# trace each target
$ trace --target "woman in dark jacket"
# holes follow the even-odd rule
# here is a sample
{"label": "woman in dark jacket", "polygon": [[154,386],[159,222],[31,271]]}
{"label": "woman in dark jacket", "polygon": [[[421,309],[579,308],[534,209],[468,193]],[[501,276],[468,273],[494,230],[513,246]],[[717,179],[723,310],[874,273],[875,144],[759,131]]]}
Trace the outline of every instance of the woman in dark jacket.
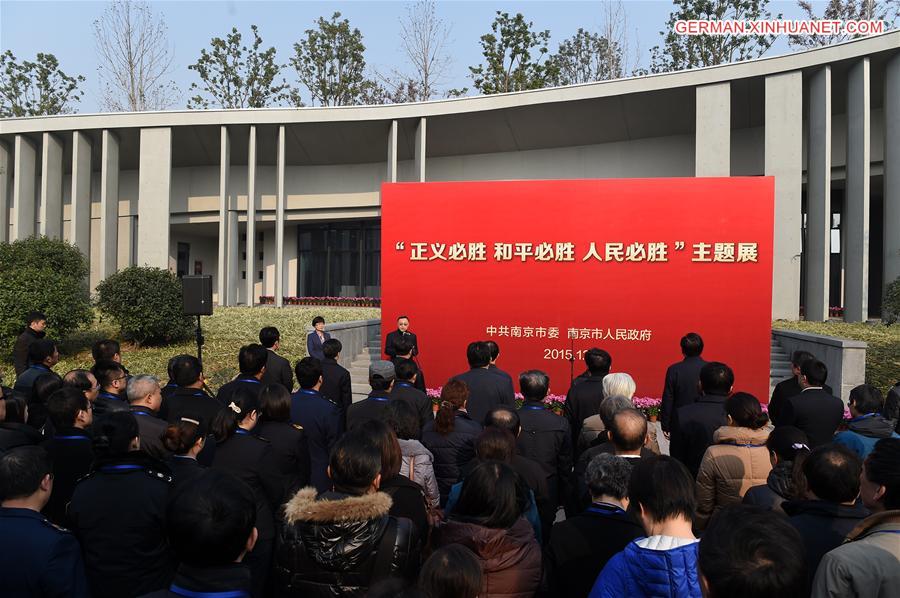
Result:
{"label": "woman in dark jacket", "polygon": [[291,396],[287,389],[282,384],[272,384],[264,387],[260,394],[262,418],[255,431],[259,437],[270,441],[276,468],[282,476],[283,496],[282,502],[286,502],[300,489],[310,483],[310,457],[306,436],[302,427],[290,422]]}
{"label": "woman in dark jacket", "polygon": [[197,456],[204,447],[207,434],[206,426],[199,416],[183,416],[167,427],[162,440],[166,449],[173,454],[166,461],[173,475],[172,498],[190,481],[201,475],[206,468],[198,463]]}
{"label": "woman in dark jacket", "polygon": [[422,443],[434,454],[434,469],[440,493],[442,507],[446,504],[451,487],[460,480],[462,467],[475,457],[474,442],[482,428],[480,424],[470,419],[466,411],[466,407],[469,396],[468,386],[463,381],[451,380],[442,388],[440,406],[434,420],[426,423],[422,435]]}
{"label": "woman in dark jacket", "polygon": [[459,501],[446,523],[435,531],[435,545],[460,544],[469,549],[478,557],[483,570],[482,593],[478,596],[485,598],[495,596],[531,598],[539,588],[542,571],[541,551],[531,526],[523,516],[527,498],[527,489],[517,474],[506,464],[495,461],[485,461],[476,466],[463,482]]}
{"label": "woman in dark jacket", "polygon": [[283,499],[283,490],[281,474],[277,469],[272,449],[269,442],[258,437],[252,433],[259,420],[261,410],[258,396],[250,389],[238,387],[232,395],[229,402],[213,421],[212,430],[217,442],[212,468],[230,473],[245,482],[253,491],[257,508],[256,527],[258,531],[258,538],[255,548],[243,559],[251,571],[254,598],[262,597],[266,580],[270,568],[275,535],[274,514]]}
{"label": "woman in dark jacket", "polygon": [[285,507],[285,519],[276,553],[275,566],[280,596],[310,598],[344,596],[363,596],[371,585],[382,579],[400,576],[411,582],[417,573],[419,543],[415,528],[408,519],[390,517],[391,497],[378,490],[381,478],[381,453],[361,431],[357,429],[347,433],[338,441],[331,453],[328,471],[334,488],[317,496],[312,486],[299,491]]}
{"label": "woman in dark jacket", "polygon": [[16,397],[5,399],[5,418],[0,424],[0,453],[19,446],[37,445],[44,439],[39,431],[26,423],[28,416],[28,407],[23,399]]}
{"label": "woman in dark jacket", "polygon": [[773,510],[782,511],[781,506],[785,501],[800,498],[800,494],[796,488],[795,478],[799,473],[795,464],[804,458],[809,451],[807,435],[801,430],[793,426],[776,427],[770,434],[766,442],[766,447],[769,451],[769,456],[773,467],[767,478],[766,484],[751,487],[745,494],[742,503],[762,506]]}

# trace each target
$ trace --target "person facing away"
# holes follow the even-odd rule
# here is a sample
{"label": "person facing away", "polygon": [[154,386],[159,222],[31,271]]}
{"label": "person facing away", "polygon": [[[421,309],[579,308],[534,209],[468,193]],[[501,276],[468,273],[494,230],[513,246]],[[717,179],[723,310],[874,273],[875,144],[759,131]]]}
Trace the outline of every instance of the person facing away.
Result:
{"label": "person facing away", "polygon": [[417,483],[425,492],[427,504],[433,508],[438,508],[440,504],[440,494],[434,470],[434,455],[420,442],[421,432],[418,416],[412,406],[405,401],[393,399],[389,402],[385,415],[385,421],[395,432],[401,452],[401,464],[399,473]]}
{"label": "person facing away", "polygon": [[88,588],[80,547],[74,535],[69,531],[52,523],[41,513],[53,491],[53,477],[50,457],[43,448],[34,446],[16,448],[0,455],[0,536],[4,547],[3,557],[0,561],[0,577],[3,595],[13,597],[53,598],[60,597],[85,598],[91,595]]}
{"label": "person facing away", "polygon": [[[172,367],[175,382],[177,386],[163,402],[159,415],[170,424],[179,422],[184,417],[202,420],[204,430],[208,431],[217,414],[223,409],[223,405],[208,393],[205,386],[202,365],[198,358],[192,355],[183,354],[176,357]],[[198,463],[208,468],[212,463],[216,446],[214,439],[206,438],[201,451],[197,456]]]}
{"label": "person facing away", "polygon": [[513,383],[512,377],[506,372],[498,367],[497,364],[500,354],[500,349],[499,344],[492,340],[485,341],[485,342],[490,352],[490,356],[489,371],[504,378],[506,380],[511,384]]}
{"label": "person facing away", "polygon": [[884,407],[881,391],[875,386],[865,384],[858,386],[851,390],[849,397],[849,410],[852,418],[848,424],[848,429],[835,435],[833,442],[847,446],[859,455],[864,461],[878,441],[884,438],[900,438],[894,430],[893,424],[882,415]]}
{"label": "person facing away", "polygon": [[766,444],[769,434],[767,427],[768,417],[762,411],[758,400],[752,394],[738,392],[726,399],[725,406],[727,424],[714,432],[713,443],[705,452],[696,480],[697,500],[697,516],[695,520],[698,529],[704,529],[710,517],[723,507],[741,502],[746,492],[752,487],[767,482],[772,466]]}
{"label": "person facing away", "polygon": [[20,446],[28,446],[40,444],[43,438],[40,432],[26,423],[28,418],[28,407],[24,399],[17,397],[11,397],[4,400],[5,414],[4,420],[0,424],[0,452]]}
{"label": "person facing away", "polygon": [[270,352],[261,345],[253,343],[240,348],[238,359],[240,372],[236,378],[221,387],[217,395],[217,399],[223,407],[227,407],[232,400],[232,396],[237,390],[242,388],[247,389],[258,396],[262,389],[261,379],[265,375],[268,359]]}
{"label": "person facing away", "polygon": [[802,488],[798,488],[795,482],[795,469],[798,461],[802,461],[809,452],[808,440],[804,432],[793,426],[780,426],[771,431],[766,441],[766,446],[772,468],[767,477],[765,484],[754,486],[748,489],[743,498],[743,503],[760,506],[782,512],[781,505],[785,501],[800,498]]}
{"label": "person facing away", "polygon": [[323,381],[323,372],[321,362],[313,357],[306,357],[297,362],[295,372],[300,389],[292,395],[290,415],[291,422],[302,427],[307,438],[310,460],[310,482],[318,491],[323,492],[331,486],[327,472],[330,452],[344,430],[339,406],[322,395],[320,391]]}
{"label": "person facing away", "polygon": [[385,340],[385,347],[384,352],[391,361],[398,355],[398,344],[402,341],[408,341],[412,346],[411,354],[413,358],[419,354],[419,349],[416,335],[409,330],[410,320],[406,315],[400,315],[397,320],[397,329],[389,333]]}
{"label": "person facing away", "polygon": [[628,486],[629,509],[641,523],[647,536],[630,542],[623,551],[612,557],[601,571],[590,592],[590,598],[609,598],[626,596],[633,598],[672,596],[698,598],[702,596],[697,565],[698,541],[693,534],[692,525],[696,505],[693,480],[685,466],[675,459],[664,455],[640,459],[634,464]]}
{"label": "person facing away", "polygon": [[811,448],[830,442],[843,418],[844,403],[838,398],[833,396],[823,388],[828,374],[826,365],[818,360],[811,360],[802,364],[800,384],[802,388],[800,393],[788,399],[782,407],[780,417],[776,425],[793,425],[804,431],[808,436]]}
{"label": "person facing away", "polygon": [[189,482],[206,471],[206,467],[197,460],[207,441],[208,425],[199,415],[187,416],[182,416],[178,421],[168,425],[164,433],[163,442],[170,455],[166,462],[171,472],[173,480],[170,496],[174,497],[186,487]]}
{"label": "person facing away", "polygon": [[703,341],[699,334],[691,332],[681,338],[680,345],[683,360],[669,366],[666,373],[660,409],[660,423],[664,433],[668,436],[672,431],[671,418],[678,409],[694,402],[698,395],[698,383],[701,369],[707,362],[701,358],[704,347]]}
{"label": "person facing away", "polygon": [[255,525],[256,509],[252,490],[232,476],[213,470],[208,470],[185,483],[183,491],[174,496],[168,510],[167,531],[179,564],[173,580],[168,587],[144,595],[144,598],[225,597],[234,598],[249,597],[252,589],[250,570],[243,562],[247,554],[254,550],[258,535]]}
{"label": "person facing away", "polygon": [[608,454],[598,454],[588,465],[585,476],[591,499],[591,505],[581,513],[554,525],[546,553],[545,579],[553,596],[587,597],[598,575],[609,560],[624,549],[632,541],[645,535],[641,525],[628,510],[628,483],[632,469],[631,463],[620,457]]}
{"label": "person facing away", "polygon": [[47,437],[53,433],[53,427],[48,418],[47,403],[50,395],[63,386],[63,379],[54,372],[49,372],[37,377],[33,383],[31,396],[27,398],[28,412],[27,424],[39,432],[42,436]]}
{"label": "person facing away", "polygon": [[424,563],[419,574],[418,586],[427,598],[478,598],[481,591],[483,580],[483,575],[480,563],[472,551],[459,544],[450,544],[434,551]]}
{"label": "person facing away", "polygon": [[813,598],[842,598],[846,597],[887,598],[895,596],[900,585],[900,471],[900,438],[879,439],[865,461],[860,482],[862,503],[873,513],[849,533],[844,543],[826,554],[821,561],[813,583]]}
{"label": "person facing away", "polygon": [[316,316],[312,321],[313,331],[307,335],[307,352],[309,357],[313,357],[320,360],[324,359],[324,354],[322,350],[324,342],[331,338],[330,334],[324,330],[326,323],[324,318],[320,316]]}
{"label": "person facing away", "polygon": [[168,381],[162,388],[163,403],[160,412],[162,418],[167,420],[165,409],[167,400],[174,392],[179,387],[175,381],[174,366],[179,356],[176,355],[170,358],[167,363],[167,369]]}
{"label": "person facing away", "polygon": [[[415,363],[413,352],[414,344],[410,339],[404,338],[397,342],[395,346],[397,353],[391,360],[397,367],[402,360],[408,360]],[[424,373],[417,367],[417,371],[416,376],[412,383],[414,387],[424,393],[427,389]]]}
{"label": "person facing away", "polygon": [[[636,383],[628,373],[619,372],[605,375],[600,382],[601,394],[602,398],[598,404],[595,413],[585,418],[580,425],[581,429],[577,439],[576,452],[579,454],[590,447],[608,441],[607,429],[599,413],[600,404],[607,398],[613,396],[625,397],[631,402],[636,390]],[[583,383],[578,385],[583,387]]]}
{"label": "person facing away", "polygon": [[584,420],[597,414],[600,403],[605,396],[602,381],[609,372],[612,364],[612,359],[609,353],[599,348],[592,348],[584,353],[586,372],[574,379],[567,393],[564,408],[564,414],[568,421],[572,435],[572,441],[573,447],[577,447],[579,438]]}
{"label": "person facing away", "polygon": [[[798,349],[791,354],[791,366],[792,376],[778,383],[773,390],[772,396],[768,405],[768,414],[772,422],[777,426],[780,421],[781,411],[784,404],[790,398],[799,394],[802,390],[800,383],[802,365],[808,361],[813,361],[817,359],[812,353]],[[831,387],[826,384],[822,388],[830,394],[833,394]]]}
{"label": "person facing away", "polygon": [[91,594],[96,598],[136,596],[165,587],[170,582],[173,571],[173,562],[165,532],[166,510],[172,478],[164,466],[140,451],[139,427],[135,417],[131,412],[115,411],[93,423],[94,449],[97,457],[88,476],[78,481],[68,508],[69,520],[82,546]]}
{"label": "person facing away", "polygon": [[367,398],[351,405],[347,411],[347,427],[351,429],[370,420],[383,420],[384,412],[391,398],[391,393],[395,380],[395,367],[391,361],[377,360],[370,363],[368,378],[371,390]]}
{"label": "person facing away", "polygon": [[467,372],[454,376],[453,379],[464,382],[469,389],[470,395],[468,409],[469,414],[475,421],[482,423],[487,412],[495,406],[505,405],[515,409],[515,401],[513,385],[503,377],[494,374],[489,370],[490,360],[490,350],[486,343],[478,340],[469,344],[467,348],[467,360],[470,368]]}
{"label": "person facing away", "polygon": [[415,362],[409,359],[398,358],[395,362],[396,379],[390,395],[392,399],[405,401],[413,407],[418,416],[420,429],[433,418],[432,400],[426,395],[425,391],[418,386],[420,372]]}
{"label": "person facing away", "polygon": [[715,513],[700,541],[698,562],[702,587],[707,598],[793,598],[804,595],[806,587],[807,569],[803,555],[803,544],[799,535],[782,514],[773,512],[764,508],[747,505],[731,505]]}
{"label": "person facing away", "polygon": [[258,436],[269,441],[276,467],[281,476],[283,491],[279,504],[286,502],[301,488],[306,487],[310,480],[310,458],[307,437],[301,425],[291,423],[290,414],[292,400],[290,394],[283,385],[277,383],[264,386],[260,395],[261,419],[255,430]]}
{"label": "person facing away", "polygon": [[321,392],[326,398],[339,406],[344,428],[346,428],[346,413],[348,408],[352,403],[352,391],[351,376],[348,370],[342,366],[338,362],[342,349],[342,343],[337,339],[327,339],[322,346],[322,350],[324,357],[321,362],[323,381]]}
{"label": "person facing away", "polygon": [[91,370],[101,387],[94,404],[95,416],[102,417],[110,413],[120,411],[130,411],[126,393],[127,381],[127,374],[120,364],[111,360],[102,360],[94,364]]}
{"label": "person facing away", "polygon": [[293,374],[289,361],[277,353],[280,346],[280,333],[278,329],[270,326],[262,328],[259,333],[259,337],[260,343],[269,353],[266,364],[266,370],[261,379],[261,383],[264,385],[276,383],[281,384],[290,393],[293,389]]}
{"label": "person facing away", "polygon": [[59,362],[59,352],[55,341],[46,338],[32,341],[28,346],[27,353],[28,366],[21,374],[17,375],[13,390],[16,395],[26,399],[31,396],[32,386],[38,377],[49,372],[53,372],[53,367]]}
{"label": "person facing away", "polygon": [[675,411],[670,422],[671,436],[670,455],[686,465],[692,476],[696,477],[701,462],[706,449],[712,444],[714,432],[727,423],[724,405],[726,399],[733,391],[734,375],[730,367],[721,362],[708,362],[700,369],[699,396],[696,401]]}
{"label": "person facing away", "polygon": [[154,458],[164,461],[169,455],[169,451],[165,448],[162,439],[168,423],[157,417],[162,400],[161,389],[159,381],[155,376],[147,375],[138,375],[129,379],[126,390],[132,413],[137,417],[141,440],[141,450]]}
{"label": "person facing away", "polygon": [[417,572],[419,554],[413,550],[420,544],[414,527],[408,519],[392,517],[389,513],[392,503],[391,497],[379,490],[381,479],[381,453],[361,430],[350,430],[339,440],[331,454],[328,469],[331,489],[320,494],[313,488],[302,489],[285,506],[275,563],[275,571],[279,595],[289,597],[363,596],[371,585],[391,575],[413,580]]}
{"label": "person facing away", "polygon": [[46,335],[47,319],[45,315],[39,311],[30,311],[26,318],[25,327],[22,333],[18,336],[13,349],[13,359],[15,375],[18,377],[29,367],[29,361],[28,350],[30,346],[34,341],[43,339]]}
{"label": "person facing away", "polygon": [[865,506],[858,501],[860,490],[861,461],[856,454],[844,446],[832,444],[826,444],[813,449],[801,465],[807,486],[805,498],[782,503],[782,508],[802,537],[811,581],[822,558],[827,552],[840,545],[844,539],[869,513]]}
{"label": "person facing away", "polygon": [[[119,343],[112,339],[104,339],[95,342],[92,347],[92,356],[95,363],[106,360],[122,364],[121,347]],[[128,374],[127,368],[123,366],[123,370]]]}

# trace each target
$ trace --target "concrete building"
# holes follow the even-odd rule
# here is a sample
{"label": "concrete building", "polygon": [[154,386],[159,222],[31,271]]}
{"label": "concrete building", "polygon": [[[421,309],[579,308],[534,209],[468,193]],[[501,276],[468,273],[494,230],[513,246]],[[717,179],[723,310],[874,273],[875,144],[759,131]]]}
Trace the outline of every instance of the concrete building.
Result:
{"label": "concrete building", "polygon": [[194,111],[70,115],[0,120],[0,242],[40,234],[66,238],[91,256],[91,287],[110,273],[134,263],[213,275],[216,302],[229,305],[257,302],[265,296],[370,296],[380,296],[380,186],[383,181],[424,181],[769,175],[776,179],[773,318],[792,318],[825,319],[830,306],[844,306],[847,321],[879,316],[883,285],[900,276],[900,31],[810,51],[690,71],[517,93],[399,105],[326,108]]}

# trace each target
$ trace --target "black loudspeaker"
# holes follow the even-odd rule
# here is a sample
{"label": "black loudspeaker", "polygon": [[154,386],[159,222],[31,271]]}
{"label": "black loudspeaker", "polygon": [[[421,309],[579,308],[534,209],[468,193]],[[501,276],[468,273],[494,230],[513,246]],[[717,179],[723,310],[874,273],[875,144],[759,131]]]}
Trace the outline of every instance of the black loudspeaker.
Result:
{"label": "black loudspeaker", "polygon": [[211,275],[186,275],[182,277],[183,293],[183,311],[185,315],[197,316],[213,314],[212,287],[212,279]]}

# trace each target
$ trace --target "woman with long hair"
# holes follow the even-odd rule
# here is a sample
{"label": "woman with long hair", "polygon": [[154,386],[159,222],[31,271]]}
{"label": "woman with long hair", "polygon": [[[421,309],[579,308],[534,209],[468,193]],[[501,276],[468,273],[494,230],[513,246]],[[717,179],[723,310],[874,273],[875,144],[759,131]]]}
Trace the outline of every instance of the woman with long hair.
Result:
{"label": "woman with long hair", "polygon": [[420,485],[425,492],[429,506],[436,508],[440,505],[440,494],[434,470],[434,456],[419,440],[421,433],[419,426],[419,417],[414,408],[409,402],[402,400],[391,400],[388,405],[385,412],[386,421],[396,433],[401,451],[402,459],[400,473]]}
{"label": "woman with long hair", "polygon": [[283,501],[288,501],[299,489],[308,485],[310,481],[310,457],[307,439],[302,426],[291,423],[290,417],[291,405],[291,395],[283,385],[276,383],[264,386],[259,396],[262,416],[256,430],[257,435],[270,443],[276,467],[282,477]]}

